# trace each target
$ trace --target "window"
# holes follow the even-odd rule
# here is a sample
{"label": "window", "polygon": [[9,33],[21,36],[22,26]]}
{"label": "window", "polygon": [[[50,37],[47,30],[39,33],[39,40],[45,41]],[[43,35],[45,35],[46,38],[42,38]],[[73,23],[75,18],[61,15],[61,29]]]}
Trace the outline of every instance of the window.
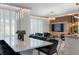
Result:
{"label": "window", "polygon": [[6,40],[10,42],[12,39],[15,39],[15,30],[16,26],[15,28],[16,22],[15,24],[16,20],[16,11],[7,9],[0,9],[0,40]]}

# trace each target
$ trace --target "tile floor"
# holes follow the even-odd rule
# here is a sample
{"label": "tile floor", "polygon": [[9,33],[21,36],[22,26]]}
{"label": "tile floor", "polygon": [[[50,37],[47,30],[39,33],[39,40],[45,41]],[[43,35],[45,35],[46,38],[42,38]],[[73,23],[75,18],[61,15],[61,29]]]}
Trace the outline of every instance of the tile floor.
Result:
{"label": "tile floor", "polygon": [[66,38],[65,45],[64,53],[62,54],[67,55],[79,55],[79,39],[73,38]]}

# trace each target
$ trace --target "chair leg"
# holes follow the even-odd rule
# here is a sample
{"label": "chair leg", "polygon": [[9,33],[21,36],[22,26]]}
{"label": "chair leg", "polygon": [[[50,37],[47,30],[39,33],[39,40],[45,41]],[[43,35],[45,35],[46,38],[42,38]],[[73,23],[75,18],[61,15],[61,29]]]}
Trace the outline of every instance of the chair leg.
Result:
{"label": "chair leg", "polygon": [[56,51],[57,56],[58,55],[58,51]]}
{"label": "chair leg", "polygon": [[40,55],[40,51],[38,49],[38,55]]}

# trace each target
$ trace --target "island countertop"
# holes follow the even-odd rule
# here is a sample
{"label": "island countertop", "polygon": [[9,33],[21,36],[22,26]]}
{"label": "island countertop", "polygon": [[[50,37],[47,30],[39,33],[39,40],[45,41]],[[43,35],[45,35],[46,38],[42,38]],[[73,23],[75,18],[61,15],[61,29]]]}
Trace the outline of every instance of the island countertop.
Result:
{"label": "island countertop", "polygon": [[18,52],[31,49],[37,48],[49,45],[53,44],[53,43],[45,41],[34,39],[31,38],[30,40],[30,38],[25,41],[21,41],[16,39],[16,40],[9,41],[5,40],[6,43],[16,52]]}

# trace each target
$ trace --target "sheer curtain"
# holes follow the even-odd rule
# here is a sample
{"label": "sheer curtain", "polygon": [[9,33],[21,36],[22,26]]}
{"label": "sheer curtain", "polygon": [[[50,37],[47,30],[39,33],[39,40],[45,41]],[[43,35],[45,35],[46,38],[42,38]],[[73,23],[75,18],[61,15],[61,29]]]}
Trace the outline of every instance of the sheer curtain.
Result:
{"label": "sheer curtain", "polygon": [[42,33],[43,31],[43,20],[39,18],[32,18],[31,16],[31,23],[30,34],[38,33]]}
{"label": "sheer curtain", "polygon": [[14,10],[9,9],[5,8],[0,8],[0,40],[7,40],[10,44],[10,42],[13,38],[14,40],[16,36],[15,37],[16,24],[16,11]]}
{"label": "sheer curtain", "polygon": [[31,17],[31,19],[30,24],[31,22],[30,27],[30,34],[38,33],[49,32],[49,22],[46,18],[40,17]]}

